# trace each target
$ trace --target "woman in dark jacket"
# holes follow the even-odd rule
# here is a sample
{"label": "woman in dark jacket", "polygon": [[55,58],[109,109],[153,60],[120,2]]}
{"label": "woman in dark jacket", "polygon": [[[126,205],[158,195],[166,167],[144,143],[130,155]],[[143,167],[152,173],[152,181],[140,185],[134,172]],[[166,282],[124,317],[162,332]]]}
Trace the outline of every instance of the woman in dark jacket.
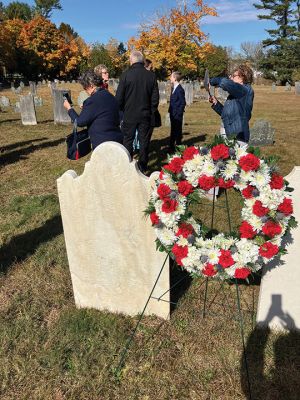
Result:
{"label": "woman in dark jacket", "polygon": [[102,83],[102,79],[94,73],[94,71],[89,70],[82,75],[79,80],[84,89],[90,97],[85,100],[80,114],[79,116],[66,99],[64,102],[64,106],[67,110],[70,117],[73,122],[77,119],[77,124],[80,128],[86,126],[90,137],[93,149],[94,149],[100,144],[107,141],[114,141],[122,144],[123,136],[120,129],[119,110],[118,104],[114,96],[106,90],[100,87]]}
{"label": "woman in dark jacket", "polygon": [[219,87],[228,92],[229,94],[223,106],[214,96],[211,96],[209,100],[212,104],[212,108],[221,116],[227,136],[236,135],[238,141],[245,143],[249,142],[250,133],[249,128],[249,122],[251,115],[253,105],[254,93],[251,86],[253,79],[253,73],[251,68],[244,64],[242,64],[237,67],[229,78],[214,78],[210,79],[210,85]]}

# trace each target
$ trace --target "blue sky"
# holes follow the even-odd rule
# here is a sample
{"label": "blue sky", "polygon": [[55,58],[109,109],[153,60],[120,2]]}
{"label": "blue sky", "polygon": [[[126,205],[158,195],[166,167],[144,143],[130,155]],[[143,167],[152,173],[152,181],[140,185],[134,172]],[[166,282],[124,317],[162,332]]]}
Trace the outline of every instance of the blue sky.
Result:
{"label": "blue sky", "polygon": [[[105,43],[112,37],[117,39],[126,43],[129,37],[137,34],[138,28],[141,22],[149,20],[158,11],[164,11],[176,5],[176,0],[65,0],[61,0],[63,11],[54,11],[51,19],[58,25],[62,22],[69,23],[88,43],[97,42]],[[206,17],[201,24],[202,29],[208,34],[211,42],[217,45],[230,46],[239,51],[240,43],[247,41],[256,42],[262,40],[268,36],[264,29],[272,27],[267,21],[257,19],[257,11],[253,5],[254,0],[207,0],[208,4],[216,7],[219,17]],[[34,4],[34,0],[22,0],[30,5]],[[5,5],[11,1],[2,0]]]}

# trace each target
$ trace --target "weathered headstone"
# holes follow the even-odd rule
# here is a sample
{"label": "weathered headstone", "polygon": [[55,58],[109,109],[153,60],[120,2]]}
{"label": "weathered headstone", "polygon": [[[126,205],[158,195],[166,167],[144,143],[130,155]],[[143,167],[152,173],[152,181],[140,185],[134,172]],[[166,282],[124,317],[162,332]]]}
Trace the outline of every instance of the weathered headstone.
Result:
{"label": "weathered headstone", "polygon": [[32,94],[27,94],[29,95],[20,96],[20,109],[22,124],[25,125],[35,125],[37,124],[34,101]]}
{"label": "weathered headstone", "polygon": [[46,81],[44,80],[42,80],[42,85],[46,85]]}
{"label": "weathered headstone", "polygon": [[217,89],[217,96],[219,100],[223,103],[226,101],[229,94],[228,92],[219,87]]}
{"label": "weathered headstone", "polygon": [[285,91],[291,91],[291,86],[289,82],[286,82],[285,87]]}
{"label": "weathered headstone", "polygon": [[55,82],[50,82],[49,85],[51,91],[51,95],[53,96],[53,92],[56,88],[57,87],[57,83]]}
{"label": "weathered headstone", "polygon": [[0,99],[0,106],[4,107],[8,107],[10,106],[10,102],[9,98],[5,96],[1,96]]}
{"label": "weathered headstone", "polygon": [[[92,154],[91,159],[85,166],[84,172],[79,178],[74,171],[68,171],[57,180],[59,198],[68,258],[74,294],[75,302],[78,307],[89,307],[132,315],[136,315],[142,311],[166,256],[155,250],[155,234],[150,221],[144,217],[143,212],[147,205],[151,188],[158,173],[153,173],[149,179],[140,173],[135,160],[130,162],[129,154],[122,145],[112,142],[107,142],[98,146]],[[146,314],[155,314],[163,318],[169,318],[169,304],[164,301],[158,301],[152,298],[146,310]],[[166,264],[152,297],[158,297],[169,290],[169,270]],[[161,299],[169,301],[169,292]]]}
{"label": "weathered headstone", "polygon": [[71,120],[66,110],[63,105],[64,102],[63,95],[64,92],[68,92],[71,97],[71,91],[69,90],[65,90],[53,89],[53,102],[54,122],[56,124],[58,123],[67,124],[71,122]]}
{"label": "weathered headstone", "polygon": [[296,81],[295,84],[295,93],[296,95],[300,95],[300,82]]}
{"label": "weathered headstone", "polygon": [[37,86],[35,82],[31,81],[29,81],[30,91],[30,93],[34,96],[38,95],[37,94]]}
{"label": "weathered headstone", "polygon": [[34,97],[34,102],[35,106],[43,106],[43,99],[41,97],[35,96]]}
{"label": "weathered headstone", "polygon": [[276,84],[274,81],[272,84],[272,91],[276,91]]}
{"label": "weathered headstone", "polygon": [[[300,276],[299,259],[300,261],[300,225],[296,229],[292,229],[290,235],[287,240],[287,254],[281,256],[280,261],[278,259],[271,262],[264,268],[260,290],[257,317],[257,322],[259,326],[268,326],[272,329],[277,330],[285,330],[300,329],[300,305],[299,298]],[[296,166],[286,179],[295,190],[291,193],[293,201],[294,213],[296,220],[300,221],[300,166]]]}
{"label": "weathered headstone", "polygon": [[167,96],[167,86],[165,82],[158,82],[159,94],[159,104],[167,104],[168,99]]}
{"label": "weathered headstone", "polygon": [[72,80],[72,84],[76,84],[76,80]]}
{"label": "weathered headstone", "polygon": [[193,102],[194,91],[193,90],[193,84],[191,83],[182,83],[182,86],[185,91],[185,95],[186,105],[188,106],[192,104]]}
{"label": "weathered headstone", "polygon": [[20,113],[20,103],[18,100],[15,104],[14,108],[14,112],[16,113]]}
{"label": "weathered headstone", "polygon": [[83,106],[83,102],[90,96],[85,92],[87,91],[82,90],[84,91],[80,91],[77,101],[78,106],[81,107]]}
{"label": "weathered headstone", "polygon": [[270,121],[262,120],[263,119],[255,121],[255,122],[253,126],[250,130],[250,136],[249,145],[257,146],[262,145],[260,146],[269,145],[273,145],[275,137],[275,129],[271,127]]}
{"label": "weathered headstone", "polygon": [[20,88],[23,89],[24,89],[25,85],[23,81],[21,81],[19,85]]}

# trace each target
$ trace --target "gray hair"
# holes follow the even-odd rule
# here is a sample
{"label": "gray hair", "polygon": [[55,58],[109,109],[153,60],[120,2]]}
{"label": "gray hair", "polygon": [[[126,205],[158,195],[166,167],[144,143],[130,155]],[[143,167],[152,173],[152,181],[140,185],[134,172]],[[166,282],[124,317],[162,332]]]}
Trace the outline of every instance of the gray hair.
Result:
{"label": "gray hair", "polygon": [[102,77],[98,76],[93,70],[86,70],[79,78],[79,82],[82,86],[85,90],[86,89],[91,86],[93,86],[100,87],[103,82],[103,81]]}
{"label": "gray hair", "polygon": [[94,71],[97,75],[101,76],[102,72],[102,70],[108,70],[106,66],[104,64],[100,64],[94,67]]}
{"label": "gray hair", "polygon": [[143,54],[139,51],[135,51],[137,50],[133,51],[132,51],[130,55],[130,64],[133,64],[138,62],[143,63],[144,63],[144,58]]}

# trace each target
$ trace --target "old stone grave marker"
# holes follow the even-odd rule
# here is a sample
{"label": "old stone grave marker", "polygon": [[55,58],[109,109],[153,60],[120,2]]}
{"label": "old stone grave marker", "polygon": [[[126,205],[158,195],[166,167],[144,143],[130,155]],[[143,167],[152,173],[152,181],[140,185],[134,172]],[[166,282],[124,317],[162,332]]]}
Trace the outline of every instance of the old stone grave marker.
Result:
{"label": "old stone grave marker", "polygon": [[[300,276],[299,259],[300,261],[300,225],[296,228],[291,230],[291,233],[287,239],[287,254],[281,256],[279,260],[274,260],[264,267],[260,290],[257,317],[257,324],[260,326],[267,326],[275,330],[287,330],[300,329],[300,305],[299,298]],[[300,222],[300,166],[296,166],[290,174],[285,178],[294,189],[292,194],[294,213],[296,220]]]}
{"label": "old stone grave marker", "polygon": [[22,124],[25,125],[35,125],[37,124],[34,101],[32,94],[27,94],[29,95],[20,96],[20,109]]}
{"label": "old stone grave marker", "polygon": [[9,98],[5,96],[1,96],[0,99],[0,106],[3,107],[8,107],[10,106],[10,102]]}
{"label": "old stone grave marker", "polygon": [[291,91],[291,86],[289,82],[286,82],[285,87],[285,91]]}
{"label": "old stone grave marker", "polygon": [[[155,234],[150,221],[144,217],[143,211],[147,206],[150,192],[158,172],[152,174],[150,178],[146,177],[139,171],[135,160],[131,161],[128,153],[122,145],[112,142],[104,142],[93,151],[90,161],[86,163],[83,174],[78,177],[74,171],[68,171],[57,180],[58,192],[69,264],[76,307],[85,307],[132,315],[141,313],[165,259],[166,255],[155,250]],[[162,301],[151,299],[145,314],[155,314],[163,318],[169,318],[169,268],[165,266],[152,297],[158,297],[167,292]]]}
{"label": "old stone grave marker", "polygon": [[31,81],[29,81],[30,91],[30,93],[34,96],[38,95],[37,94],[37,86],[35,82]]}
{"label": "old stone grave marker", "polygon": [[71,120],[66,110],[63,105],[64,102],[63,95],[64,92],[68,92],[69,96],[71,96],[71,91],[67,90],[53,89],[53,102],[54,122],[55,124],[59,123],[64,124],[68,124],[72,121]]}
{"label": "old stone grave marker", "polygon": [[300,95],[300,82],[296,81],[298,82],[295,82],[295,93],[296,95]]}
{"label": "old stone grave marker", "polygon": [[249,145],[257,146],[272,145],[273,145],[275,137],[275,129],[271,127],[271,126],[270,122],[262,119],[255,121],[255,122],[253,126],[250,130],[250,136]]}
{"label": "old stone grave marker", "polygon": [[82,107],[83,106],[83,102],[90,96],[85,92],[87,91],[82,90],[84,91],[80,91],[80,92],[77,99],[77,103],[79,107]]}
{"label": "old stone grave marker", "polygon": [[14,108],[14,112],[16,113],[20,113],[20,101],[17,101],[15,104]]}
{"label": "old stone grave marker", "polygon": [[272,84],[272,91],[276,91],[276,84],[274,81]]}

